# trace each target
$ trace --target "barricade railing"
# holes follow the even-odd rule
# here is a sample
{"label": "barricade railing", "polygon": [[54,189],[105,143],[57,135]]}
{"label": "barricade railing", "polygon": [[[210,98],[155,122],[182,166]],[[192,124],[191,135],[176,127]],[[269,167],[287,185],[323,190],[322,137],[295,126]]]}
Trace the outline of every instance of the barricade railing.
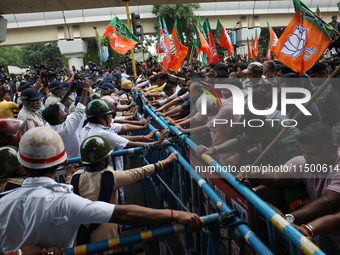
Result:
{"label": "barricade railing", "polygon": [[[178,158],[179,162],[190,175],[191,178],[196,181],[198,185],[215,205],[216,209],[223,213],[227,213],[231,214],[234,212],[215,192],[203,178],[195,171],[184,157],[179,153],[177,153]],[[234,225],[238,230],[242,238],[254,249],[256,253],[261,254],[272,254],[272,253],[245,223],[237,216],[233,220]],[[163,129],[173,128],[162,121],[158,121],[161,119],[145,104],[142,105],[145,110],[144,114],[152,117],[155,122]],[[172,145],[167,148],[172,152],[177,152]],[[150,129],[153,129],[152,124]],[[156,134],[159,135],[158,131]]]}
{"label": "barricade railing", "polygon": [[[270,247],[273,253],[276,253],[276,241],[274,227],[289,239],[290,249],[290,254],[296,254],[296,249],[305,254],[325,254],[313,243],[298,231],[281,216],[256,195],[240,182],[236,180],[234,176],[231,173],[222,171],[216,171],[226,181],[254,206],[259,213],[265,217],[267,224],[268,233],[270,243]],[[136,101],[140,100],[139,105],[146,112],[153,117],[153,121],[156,122],[159,127],[163,129],[169,129],[178,136],[195,152],[197,145],[173,125],[169,125],[165,119],[161,116],[157,116],[156,111],[153,107],[148,105],[147,101],[136,91],[134,95],[137,100]],[[224,169],[217,161],[207,154],[203,154],[201,157],[208,165],[213,166],[217,169]]]}
{"label": "barricade railing", "polygon": [[[214,204],[217,210],[221,212],[223,217],[222,216],[221,224],[208,232],[203,230],[200,235],[201,254],[223,254],[223,250],[221,244],[221,239],[220,228],[229,228],[227,229],[237,228],[243,239],[251,245],[257,254],[273,254],[238,216],[236,216],[234,211],[230,209],[208,184],[190,165],[186,159],[181,154],[181,152],[176,149],[176,145],[168,142],[165,144],[159,144],[148,146],[144,148],[139,148],[117,151],[112,153],[113,156],[124,155],[130,155],[136,153],[143,154],[139,157],[144,161],[154,163],[161,159],[162,154],[161,150],[155,150],[156,146],[165,147],[171,152],[177,153],[179,164],[174,164],[175,168],[174,175],[176,175],[174,179],[175,181],[173,190],[170,194],[174,197],[177,204],[177,208],[180,207],[188,211],[188,208],[195,208],[196,204],[194,203],[198,202],[198,207],[201,207],[200,202],[201,200],[200,195],[202,190]],[[156,174],[156,176],[159,181],[157,184],[155,178],[151,178],[160,193],[163,197],[158,202],[158,207],[163,206],[160,204],[165,198],[163,194],[165,190],[172,190],[160,176]],[[182,187],[182,182],[178,182],[182,174],[177,170],[180,166],[185,174],[182,180],[186,180],[185,176],[190,176],[186,179],[192,180],[196,182],[197,187],[194,187],[192,181],[188,186],[188,183]],[[190,253],[190,246],[191,239],[189,235],[185,233],[185,250],[186,254]],[[194,196],[194,189],[197,188],[197,199],[192,198],[189,202],[189,194]],[[87,250],[82,245],[82,248],[75,246],[74,251],[80,250],[83,252],[87,253]],[[185,190],[187,186],[191,187],[182,193],[181,198],[178,197],[181,188]],[[70,163],[75,163],[79,162],[79,158],[67,160]],[[243,241],[241,243],[241,251],[246,249]],[[146,200],[146,205],[151,206],[148,197]],[[149,131],[156,129],[150,124],[149,127]],[[125,245],[127,243],[121,243],[120,241],[119,246]],[[147,188],[145,188],[145,194],[148,196]],[[156,132],[155,136],[158,137],[160,133]],[[206,247],[203,242],[208,242]],[[149,114],[153,114],[151,110]],[[183,199],[183,203],[179,202]],[[107,243],[107,241],[103,241],[103,243]]]}
{"label": "barricade railing", "polygon": [[[65,249],[65,255],[89,255],[98,253],[99,254],[109,250],[111,250],[119,246],[120,247],[129,246],[138,243],[144,242],[148,242],[155,239],[159,239],[175,234],[184,233],[185,229],[184,225],[179,224],[175,224],[170,226],[160,227],[155,229],[143,231],[139,233],[120,237],[116,238],[78,246],[71,248]],[[219,221],[220,215],[216,213],[215,214],[207,215],[202,217],[204,222],[207,227],[217,223]]]}

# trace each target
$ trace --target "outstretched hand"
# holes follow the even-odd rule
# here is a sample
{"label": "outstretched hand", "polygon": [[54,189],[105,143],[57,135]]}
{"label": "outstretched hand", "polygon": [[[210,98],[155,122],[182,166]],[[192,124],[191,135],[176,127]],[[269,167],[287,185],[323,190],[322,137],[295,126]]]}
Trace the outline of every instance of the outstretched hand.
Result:
{"label": "outstretched hand", "polygon": [[174,219],[177,223],[182,224],[186,226],[188,231],[192,232],[196,231],[200,229],[204,226],[204,221],[196,214],[188,212],[180,211],[173,211],[174,215]]}

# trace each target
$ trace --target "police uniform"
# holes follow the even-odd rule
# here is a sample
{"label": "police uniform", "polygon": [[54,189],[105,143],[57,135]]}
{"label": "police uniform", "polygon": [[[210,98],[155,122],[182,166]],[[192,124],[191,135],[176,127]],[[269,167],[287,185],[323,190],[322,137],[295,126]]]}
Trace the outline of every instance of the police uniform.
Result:
{"label": "police uniform", "polygon": [[18,119],[22,120],[24,121],[22,125],[20,126],[19,131],[22,136],[26,131],[27,131],[32,128],[37,127],[42,127],[44,126],[44,122],[43,121],[40,117],[38,113],[39,112],[35,112],[29,109],[25,106],[23,106],[18,115]]}
{"label": "police uniform", "polygon": [[[79,170],[75,172],[73,176],[80,174],[78,187],[79,195],[92,201],[97,201],[99,196],[100,190],[100,185],[103,172],[111,172],[113,175],[114,184],[113,185],[113,190],[111,198],[109,202],[113,204],[118,204],[118,189],[136,182],[154,173],[155,169],[155,165],[146,165],[146,166],[135,168],[129,170],[121,171],[115,171],[109,166],[104,169],[100,171],[96,171],[92,172],[91,170]],[[101,225],[92,232],[90,236],[90,242],[96,242],[113,238],[119,237],[120,234],[119,225],[114,223],[107,223]]]}
{"label": "police uniform", "polygon": [[23,178],[7,178],[3,179],[0,179],[0,193],[6,191],[14,189],[20,187],[23,181]]}
{"label": "police uniform", "polygon": [[29,244],[38,244],[43,247],[60,247],[69,248],[73,246],[76,233],[81,224],[96,223],[101,224],[109,222],[114,210],[115,205],[102,202],[93,202],[76,195],[71,191],[73,186],[59,184],[50,178],[46,177],[25,178],[21,188],[8,193],[0,198],[0,253],[5,253],[16,250]]}

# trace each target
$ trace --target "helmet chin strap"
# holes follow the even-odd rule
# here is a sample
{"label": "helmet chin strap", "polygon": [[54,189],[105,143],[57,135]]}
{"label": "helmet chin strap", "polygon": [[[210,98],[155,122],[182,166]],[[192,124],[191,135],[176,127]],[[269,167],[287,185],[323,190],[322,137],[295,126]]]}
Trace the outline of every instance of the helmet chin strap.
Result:
{"label": "helmet chin strap", "polygon": [[105,167],[103,168],[105,168],[109,165],[110,161],[109,162],[108,157],[106,157],[105,160]]}
{"label": "helmet chin strap", "polygon": [[106,127],[110,127],[109,128],[111,127],[111,123],[109,124],[107,119],[107,115],[105,115],[104,120],[105,118]]}

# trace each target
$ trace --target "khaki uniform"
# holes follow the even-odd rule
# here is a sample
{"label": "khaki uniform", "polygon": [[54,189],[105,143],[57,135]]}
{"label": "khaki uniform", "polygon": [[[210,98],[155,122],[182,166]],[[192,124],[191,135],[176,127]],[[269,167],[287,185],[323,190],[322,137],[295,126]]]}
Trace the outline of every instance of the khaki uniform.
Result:
{"label": "khaki uniform", "polygon": [[20,126],[19,131],[22,136],[26,131],[27,131],[32,128],[37,127],[44,127],[44,123],[37,112],[32,111],[25,106],[23,106],[18,115],[18,119],[22,120],[24,121],[22,125]]}
{"label": "khaki uniform", "polygon": [[4,179],[0,179],[0,193],[4,192],[7,185],[7,184],[11,184],[16,185],[19,187],[20,187],[24,179],[22,178],[8,178]]}
{"label": "khaki uniform", "polygon": [[[100,189],[100,185],[102,173],[109,171],[113,173],[114,177],[114,187],[112,195],[110,201],[111,204],[118,204],[118,188],[129,185],[138,181],[154,173],[155,169],[154,165],[148,165],[143,167],[135,168],[123,171],[115,171],[109,166],[101,171],[93,172],[88,172],[84,170],[79,170],[73,174],[81,174],[79,181],[79,195],[92,201],[97,201],[99,195]],[[120,233],[119,225],[112,223],[101,224],[101,225],[91,233],[90,240],[91,243],[109,239],[119,237]]]}

